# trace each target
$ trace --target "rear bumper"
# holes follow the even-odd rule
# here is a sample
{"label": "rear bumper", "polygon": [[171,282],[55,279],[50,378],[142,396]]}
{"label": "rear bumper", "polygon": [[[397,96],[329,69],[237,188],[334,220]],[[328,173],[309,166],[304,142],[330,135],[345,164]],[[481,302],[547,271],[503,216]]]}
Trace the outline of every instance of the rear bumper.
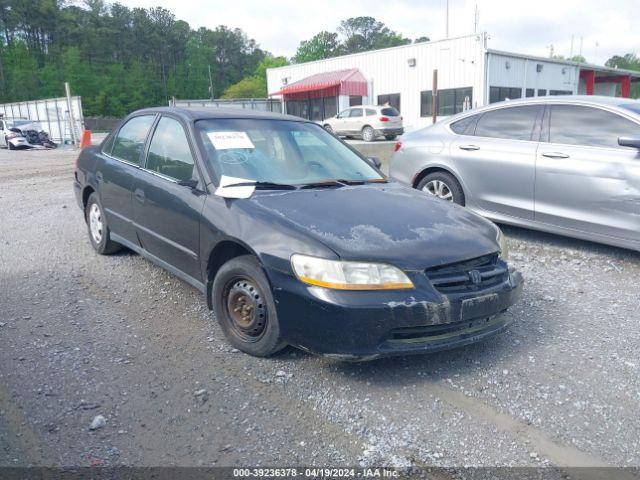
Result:
{"label": "rear bumper", "polygon": [[377,128],[375,131],[377,136],[396,135],[401,135],[405,132],[403,127],[394,127],[392,128]]}
{"label": "rear bumper", "polygon": [[434,290],[425,277],[425,282],[414,281],[416,289],[400,291],[336,291],[307,285],[288,275],[278,272],[268,272],[272,283],[282,335],[288,343],[311,352],[344,359],[369,359],[382,356],[431,352],[448,349],[475,342],[502,331],[511,320],[502,313],[520,297],[523,280],[518,272],[510,271],[507,281],[481,292],[456,296],[444,296]]}

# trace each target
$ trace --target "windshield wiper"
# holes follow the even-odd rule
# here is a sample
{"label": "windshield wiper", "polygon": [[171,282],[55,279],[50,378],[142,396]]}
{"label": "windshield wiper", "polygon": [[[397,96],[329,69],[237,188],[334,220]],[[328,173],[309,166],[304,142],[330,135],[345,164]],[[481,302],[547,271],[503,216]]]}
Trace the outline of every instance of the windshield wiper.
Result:
{"label": "windshield wiper", "polygon": [[327,187],[341,187],[346,185],[346,183],[340,180],[329,179],[329,180],[314,182],[304,184],[299,188],[303,189]]}
{"label": "windshield wiper", "polygon": [[249,181],[245,182],[241,182],[229,184],[225,185],[224,188],[237,187],[252,186],[258,189],[273,189],[294,190],[298,188],[297,186],[289,184],[284,184],[271,182],[261,181]]}

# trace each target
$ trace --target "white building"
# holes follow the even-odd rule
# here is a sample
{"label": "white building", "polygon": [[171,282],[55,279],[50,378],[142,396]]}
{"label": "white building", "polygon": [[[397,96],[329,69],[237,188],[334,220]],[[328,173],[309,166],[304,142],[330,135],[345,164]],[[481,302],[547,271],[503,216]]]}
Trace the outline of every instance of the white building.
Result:
{"label": "white building", "polygon": [[493,50],[487,47],[487,35],[484,33],[449,39],[401,46],[275,68],[267,70],[268,91],[273,98],[282,98],[285,112],[317,121],[321,121],[352,105],[389,103],[400,110],[408,131],[431,123],[434,70],[437,70],[438,102],[438,115],[446,116],[459,112],[466,108],[479,106],[510,98],[567,94],[589,94],[629,96],[631,82],[640,82],[640,73],[593,65]]}

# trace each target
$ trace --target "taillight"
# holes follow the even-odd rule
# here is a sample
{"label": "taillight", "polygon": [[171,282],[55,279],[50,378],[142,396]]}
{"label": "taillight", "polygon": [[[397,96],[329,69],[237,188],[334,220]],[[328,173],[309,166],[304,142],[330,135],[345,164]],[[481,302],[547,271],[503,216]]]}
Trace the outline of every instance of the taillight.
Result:
{"label": "taillight", "polygon": [[381,122],[385,122],[389,121],[389,118],[387,117],[383,117],[385,116],[379,118],[380,123]]}
{"label": "taillight", "polygon": [[394,152],[395,152],[401,149],[402,145],[403,144],[399,141],[395,143],[394,148]]}

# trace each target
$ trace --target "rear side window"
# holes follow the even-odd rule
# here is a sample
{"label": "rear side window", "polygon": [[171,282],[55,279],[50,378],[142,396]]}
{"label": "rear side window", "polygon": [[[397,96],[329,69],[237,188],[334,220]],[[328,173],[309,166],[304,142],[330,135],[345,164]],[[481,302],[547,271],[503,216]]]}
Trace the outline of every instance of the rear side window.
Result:
{"label": "rear side window", "polygon": [[618,145],[618,137],[629,135],[635,136],[640,135],[640,126],[614,113],[595,108],[580,106],[559,105],[551,107],[550,125],[549,126],[550,142],[555,143],[590,146],[624,148]]}
{"label": "rear side window", "polygon": [[162,117],[157,126],[153,135],[146,161],[145,168],[176,180],[187,180],[191,179],[193,174],[194,162],[186,135],[184,129],[180,123],[172,118]]}
{"label": "rear side window", "polygon": [[473,135],[475,124],[478,118],[478,115],[472,115],[452,123],[450,127],[456,134],[463,135]]}
{"label": "rear side window", "polygon": [[111,155],[117,158],[133,164],[138,164],[141,153],[149,130],[155,118],[153,115],[146,115],[132,118],[121,127],[115,139]]}
{"label": "rear side window", "polygon": [[376,111],[373,109],[366,109],[366,116],[372,116],[376,115]]}
{"label": "rear side window", "polygon": [[396,109],[392,107],[388,107],[381,109],[381,114],[387,116],[400,116],[400,112]]}
{"label": "rear side window", "polygon": [[533,132],[537,116],[540,110],[540,106],[521,106],[498,109],[484,113],[479,119],[475,131],[476,136],[508,139],[517,140],[530,140]]}

